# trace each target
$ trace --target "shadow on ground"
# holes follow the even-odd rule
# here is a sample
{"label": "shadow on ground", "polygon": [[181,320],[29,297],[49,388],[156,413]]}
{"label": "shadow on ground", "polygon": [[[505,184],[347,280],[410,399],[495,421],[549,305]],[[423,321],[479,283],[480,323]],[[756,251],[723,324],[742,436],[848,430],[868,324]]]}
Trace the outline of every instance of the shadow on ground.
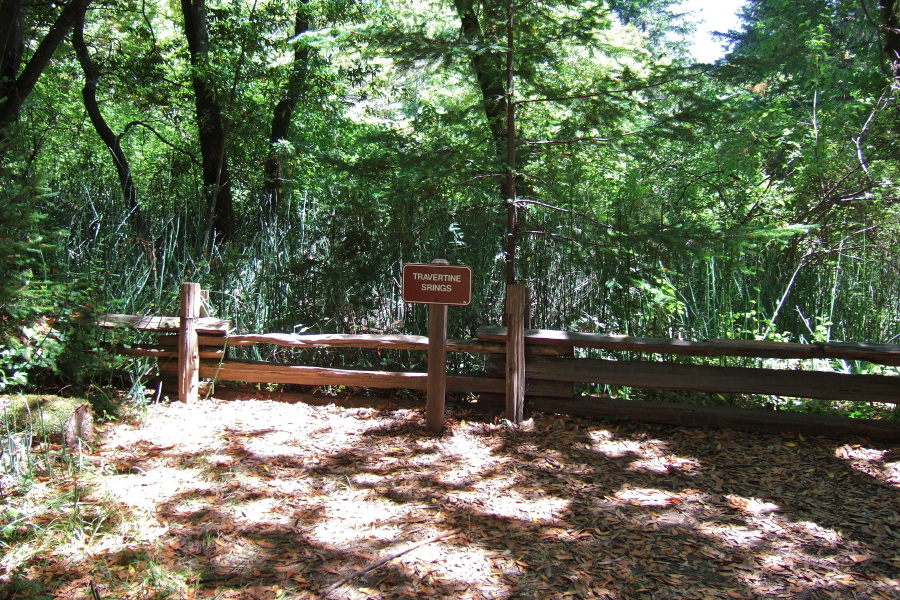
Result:
{"label": "shadow on ground", "polygon": [[[539,414],[526,427],[510,428],[467,413],[455,414],[440,438],[423,433],[421,413],[250,402],[209,403],[188,418],[183,406],[159,407],[157,419],[166,420],[157,439],[152,426],[108,438],[101,452],[117,469],[102,486],[119,501],[156,519],[165,533],[92,558],[146,598],[317,598],[337,582],[417,543],[447,534],[353,578],[329,593],[329,598],[615,598],[619,599],[798,598],[897,599],[900,571],[900,466],[884,448],[822,439],[603,422]],[[87,597],[89,581],[103,581],[86,563],[53,578],[72,597]],[[138,553],[151,557],[157,574],[129,572]]]}

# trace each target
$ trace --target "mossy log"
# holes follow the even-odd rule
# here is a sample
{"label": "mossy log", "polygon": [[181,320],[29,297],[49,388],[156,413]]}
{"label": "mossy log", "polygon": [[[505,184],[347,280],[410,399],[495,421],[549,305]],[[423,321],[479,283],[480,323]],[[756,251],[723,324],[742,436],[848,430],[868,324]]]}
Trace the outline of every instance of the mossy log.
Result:
{"label": "mossy log", "polygon": [[66,398],[50,395],[20,395],[0,397],[0,416],[4,424],[3,434],[23,432],[30,432],[34,440],[67,445],[71,448],[77,447],[79,443],[92,443],[94,436],[93,415],[90,404],[79,398]]}

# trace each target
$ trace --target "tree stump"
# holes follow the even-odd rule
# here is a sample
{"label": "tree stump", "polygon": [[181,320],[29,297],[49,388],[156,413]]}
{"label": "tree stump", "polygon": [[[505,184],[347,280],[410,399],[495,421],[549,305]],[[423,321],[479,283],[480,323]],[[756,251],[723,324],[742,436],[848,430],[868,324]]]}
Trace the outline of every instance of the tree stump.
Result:
{"label": "tree stump", "polygon": [[69,448],[76,448],[82,443],[89,443],[93,441],[94,435],[94,427],[92,410],[88,403],[79,404],[64,423],[63,428],[64,445]]}
{"label": "tree stump", "polygon": [[21,396],[17,398],[10,398],[11,402],[2,408],[3,417],[12,432],[26,432],[37,441],[63,444],[69,448],[76,448],[79,444],[92,443],[94,435],[93,413],[90,404],[78,399],[65,398],[54,396]]}

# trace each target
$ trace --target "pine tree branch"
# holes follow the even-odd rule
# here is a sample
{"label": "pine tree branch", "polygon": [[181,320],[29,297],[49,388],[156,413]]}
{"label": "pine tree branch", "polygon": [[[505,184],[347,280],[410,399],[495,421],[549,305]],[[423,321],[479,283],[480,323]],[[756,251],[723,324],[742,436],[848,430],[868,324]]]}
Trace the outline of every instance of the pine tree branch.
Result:
{"label": "pine tree branch", "polygon": [[561,102],[571,100],[587,99],[601,96],[618,94],[630,92],[642,91],[660,87],[673,82],[701,76],[709,72],[713,68],[711,67],[700,72],[678,77],[674,77],[657,82],[640,85],[628,86],[624,88],[566,96],[517,100],[516,104],[536,103],[547,102]]}
{"label": "pine tree branch", "polygon": [[522,204],[526,204],[538,206],[552,210],[574,215],[580,217],[589,221],[597,226],[608,230],[615,231],[616,229],[612,226],[601,222],[589,215],[580,211],[577,211],[560,207],[550,204],[534,200],[522,199],[518,199],[517,203]]}
{"label": "pine tree branch", "polygon": [[165,145],[187,156],[195,166],[202,166],[200,162],[193,153],[185,149],[179,147],[169,141],[151,125],[143,121],[138,121],[129,122],[118,137],[120,139],[126,135],[131,128],[139,125],[144,127],[150,131]]}
{"label": "pine tree branch", "polygon": [[579,240],[572,237],[561,234],[539,230],[530,230],[526,231],[519,231],[519,236],[530,235],[546,236],[567,241],[581,247],[589,246],[599,248],[609,248],[609,244],[604,244],[597,242],[592,242],[584,240]]}
{"label": "pine tree branch", "polygon": [[[617,138],[584,137],[583,137],[562,140],[523,140],[519,142],[519,145],[537,146],[544,145],[569,145],[583,142],[600,143],[604,143],[612,141]],[[625,135],[634,135],[635,132],[624,134]]]}

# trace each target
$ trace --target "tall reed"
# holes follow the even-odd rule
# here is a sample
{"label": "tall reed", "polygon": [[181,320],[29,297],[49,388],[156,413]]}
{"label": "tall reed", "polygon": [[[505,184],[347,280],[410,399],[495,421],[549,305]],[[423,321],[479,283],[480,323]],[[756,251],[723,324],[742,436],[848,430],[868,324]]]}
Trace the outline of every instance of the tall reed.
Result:
{"label": "tall reed", "polygon": [[[180,212],[148,212],[149,231],[139,233],[110,196],[84,191],[64,223],[71,233],[60,253],[68,271],[93,280],[107,310],[141,314],[175,314],[180,282],[196,281],[212,291],[211,304],[241,332],[394,332],[424,334],[427,330],[427,308],[402,303],[399,282],[402,263],[444,258],[473,267],[475,282],[473,306],[450,310],[450,336],[472,336],[480,325],[497,324],[502,320],[503,229],[496,206],[476,210],[438,195],[425,201],[411,197],[384,202],[347,202],[342,190],[298,191],[288,197],[274,220],[248,216],[235,240],[206,249],[197,249],[200,215],[187,198],[172,203]],[[616,232],[573,214],[530,206],[524,216],[531,231],[520,238],[520,277],[532,288],[534,327],[665,337],[706,338],[767,338],[805,341],[832,339],[884,342],[900,340],[900,258],[887,240],[866,238],[810,255],[791,242],[708,246],[701,251],[658,243],[647,230],[628,226],[625,214]],[[418,364],[422,357],[408,355],[401,360]]]}

